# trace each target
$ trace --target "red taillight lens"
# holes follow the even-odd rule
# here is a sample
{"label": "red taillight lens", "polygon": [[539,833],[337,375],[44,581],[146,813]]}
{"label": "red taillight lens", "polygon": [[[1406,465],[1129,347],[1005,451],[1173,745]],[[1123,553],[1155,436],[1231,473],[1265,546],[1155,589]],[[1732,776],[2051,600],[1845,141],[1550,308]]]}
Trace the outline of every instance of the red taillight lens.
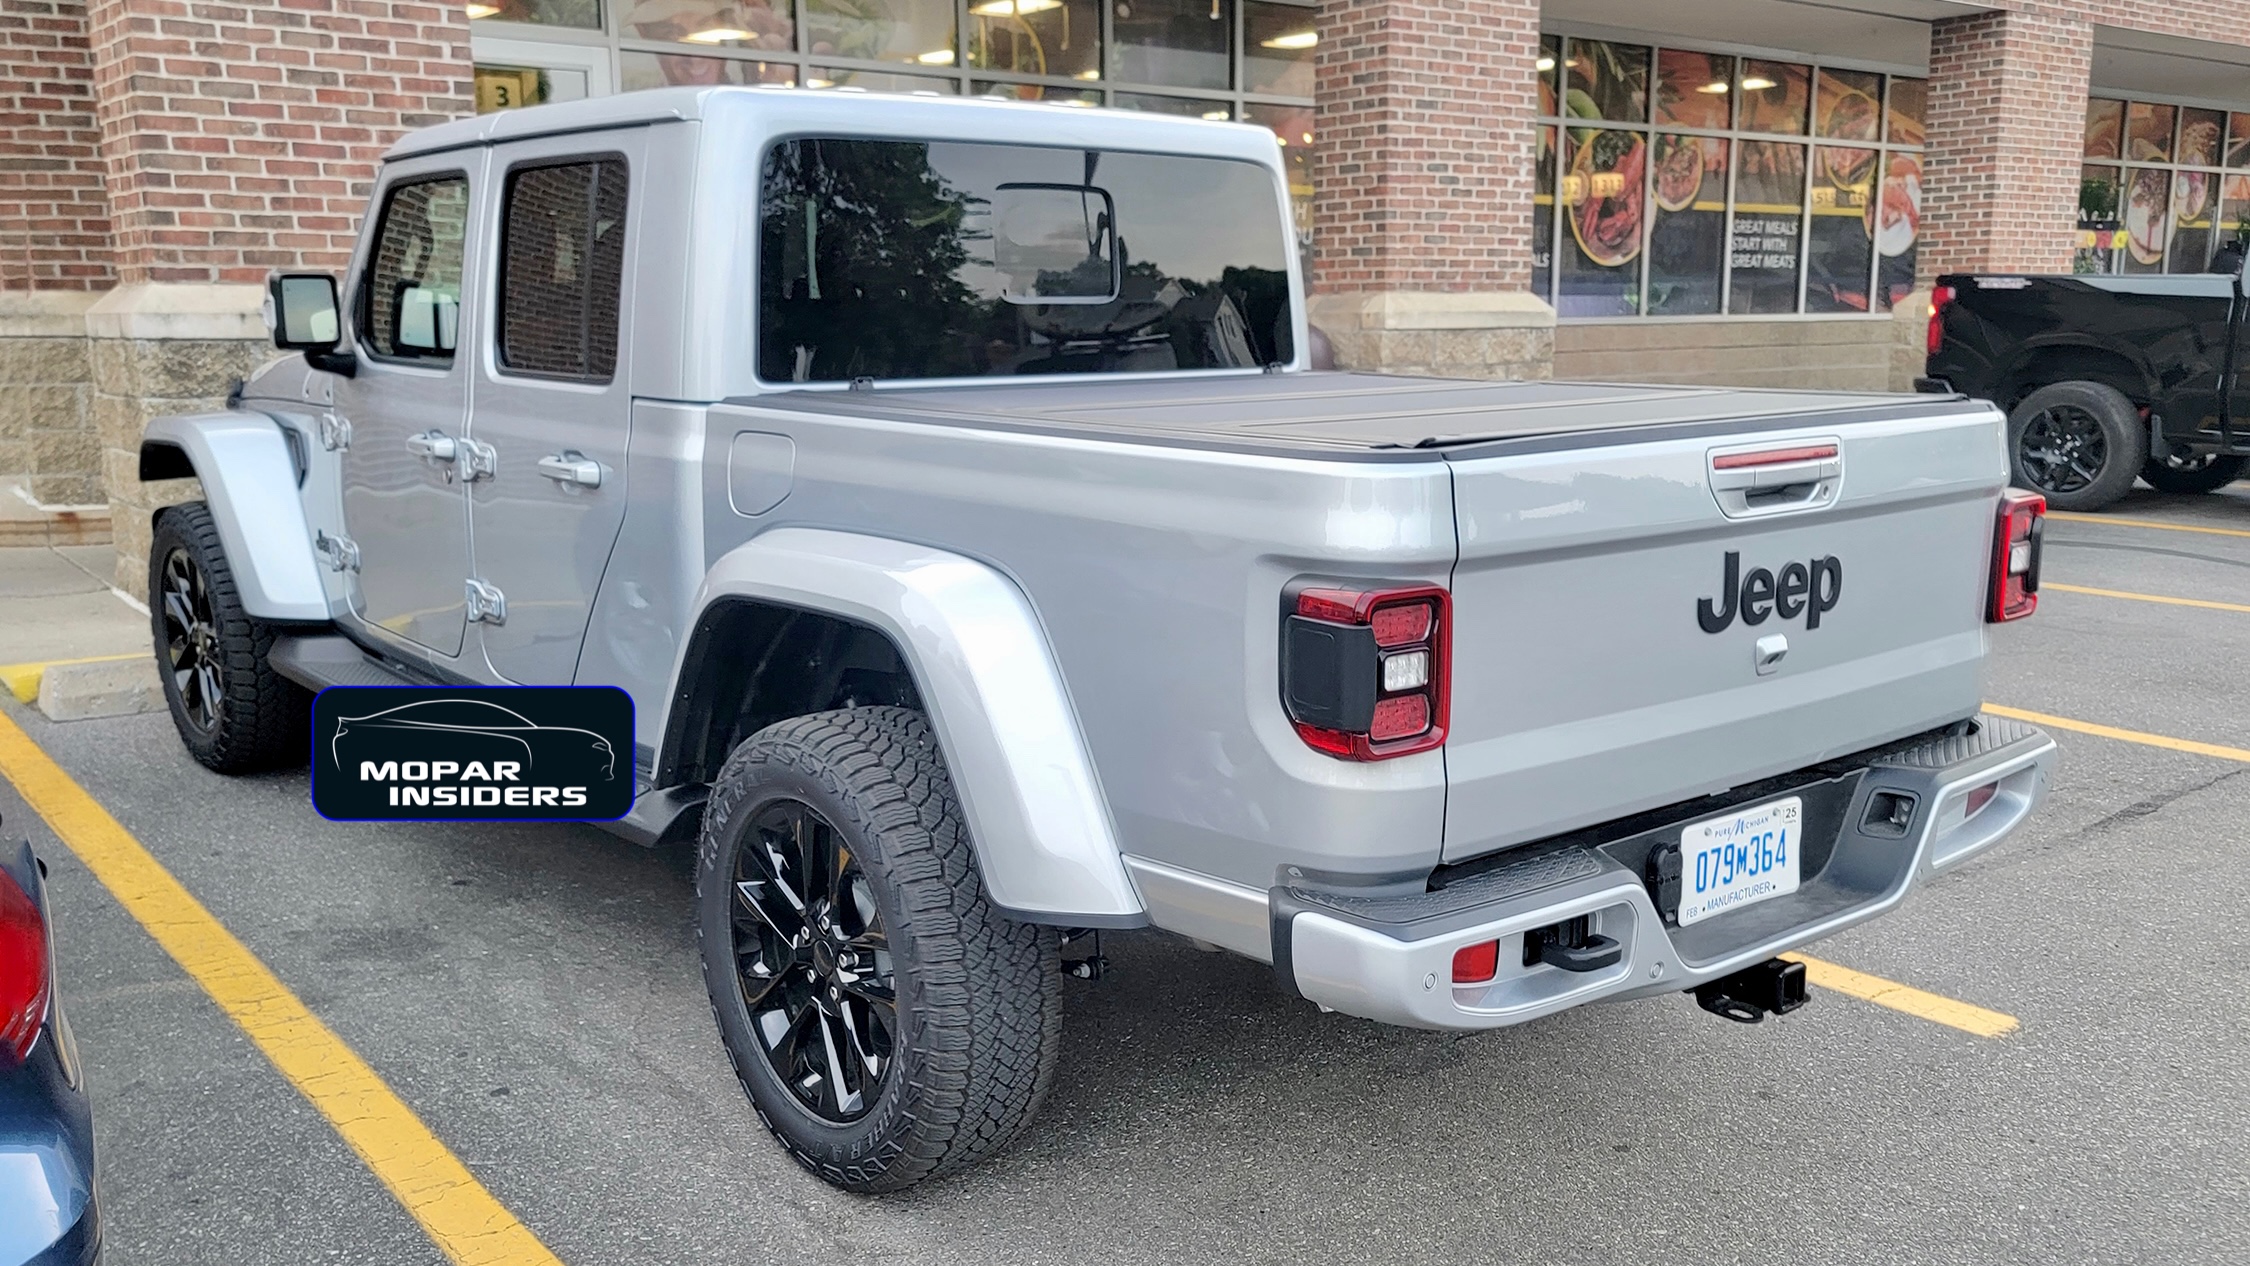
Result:
{"label": "red taillight lens", "polygon": [[2040,494],[2011,489],[2003,495],[1995,533],[1990,594],[1987,616],[1988,622],[2006,622],[2030,616],[2036,611],[2046,502]]}
{"label": "red taillight lens", "polygon": [[1926,355],[1933,357],[1940,352],[1943,342],[1943,310],[1957,297],[1953,287],[1941,285],[1933,289],[1930,304],[1930,312],[1926,336]]}
{"label": "red taillight lens", "polygon": [[1973,788],[1968,794],[1965,804],[1964,818],[1972,817],[1994,799],[1999,788],[1998,781]]}
{"label": "red taillight lens", "polygon": [[1497,973],[1498,957],[1498,941],[1487,941],[1458,950],[1454,956],[1452,974],[1454,984],[1482,983],[1494,979]]}
{"label": "red taillight lens", "polygon": [[1363,588],[1310,582],[1293,585],[1285,592],[1281,667],[1283,704],[1303,740],[1314,749],[1346,760],[1373,761],[1429,750],[1445,741],[1449,668],[1449,594],[1439,587],[1422,584]]}
{"label": "red taillight lens", "polygon": [[27,1058],[45,1021],[50,984],[46,930],[40,908],[7,871],[0,870],[0,1048],[8,1051],[17,1062]]}

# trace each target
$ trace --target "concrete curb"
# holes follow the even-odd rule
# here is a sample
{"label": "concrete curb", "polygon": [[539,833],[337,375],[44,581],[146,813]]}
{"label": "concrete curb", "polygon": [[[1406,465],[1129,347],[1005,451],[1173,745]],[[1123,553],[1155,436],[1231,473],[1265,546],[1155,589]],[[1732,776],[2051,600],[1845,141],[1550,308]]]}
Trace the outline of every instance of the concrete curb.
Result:
{"label": "concrete curb", "polygon": [[152,656],[140,655],[46,665],[37,684],[37,706],[50,720],[67,721],[127,715],[162,710],[166,705],[161,682]]}

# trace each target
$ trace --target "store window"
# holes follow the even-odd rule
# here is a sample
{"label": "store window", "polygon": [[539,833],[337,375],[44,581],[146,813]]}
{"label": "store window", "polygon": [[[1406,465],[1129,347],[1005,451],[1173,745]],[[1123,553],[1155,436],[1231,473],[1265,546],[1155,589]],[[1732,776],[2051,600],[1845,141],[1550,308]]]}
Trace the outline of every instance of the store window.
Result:
{"label": "store window", "polygon": [[2208,271],[2228,244],[2250,242],[2250,176],[2239,174],[2250,167],[2250,113],[2134,100],[2094,99],[2088,102],[2081,172],[2076,270],[2089,273],[2188,274]]}
{"label": "store window", "polygon": [[1537,67],[1541,106],[1534,197],[1533,286],[1566,318],[1879,313],[1888,311],[1912,289],[1918,228],[1926,82],[1872,71],[1548,34],[1542,38]]}

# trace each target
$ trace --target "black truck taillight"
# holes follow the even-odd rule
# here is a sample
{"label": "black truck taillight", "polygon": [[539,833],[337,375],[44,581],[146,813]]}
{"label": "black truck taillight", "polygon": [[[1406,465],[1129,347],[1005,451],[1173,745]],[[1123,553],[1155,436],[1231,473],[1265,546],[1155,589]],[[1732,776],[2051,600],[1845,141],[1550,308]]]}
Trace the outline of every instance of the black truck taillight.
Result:
{"label": "black truck taillight", "polygon": [[1448,719],[1450,600],[1446,589],[1424,584],[1385,586],[1303,581],[1285,590],[1281,654],[1281,689],[1284,706],[1303,741],[1316,750],[1345,760],[1376,761],[1428,750],[1444,743]]}
{"label": "black truck taillight", "polygon": [[1988,622],[1999,623],[2028,617],[2036,611],[2046,505],[2043,495],[2009,488],[2004,494],[1999,509],[1994,540]]}
{"label": "black truck taillight", "polygon": [[1933,289],[1930,301],[1930,312],[1926,334],[1926,353],[1930,358],[1939,355],[1943,342],[1943,311],[1957,296],[1952,286],[1939,285]]}

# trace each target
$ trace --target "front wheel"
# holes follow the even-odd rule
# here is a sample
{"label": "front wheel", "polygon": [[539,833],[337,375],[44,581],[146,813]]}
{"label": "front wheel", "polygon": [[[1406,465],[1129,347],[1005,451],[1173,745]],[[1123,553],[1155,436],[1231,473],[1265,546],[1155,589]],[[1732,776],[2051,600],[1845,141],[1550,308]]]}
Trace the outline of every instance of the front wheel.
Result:
{"label": "front wheel", "polygon": [[237,774],[302,762],[308,757],[310,695],[272,670],[267,661],[277,630],[244,611],[215,523],[205,502],[192,502],[163,510],[154,524],[148,588],[154,648],[168,707],[183,743],[198,762],[220,773]]}
{"label": "front wheel", "polygon": [[1061,1023],[1057,933],[1000,916],[984,896],[968,833],[939,749],[923,717],[905,708],[873,707],[828,712],[776,723],[737,747],[714,782],[703,823],[698,860],[698,927],[707,986],[723,1043],[759,1117],[795,1159],[832,1185],[863,1194],[897,1190],[997,1152],[1025,1126],[1053,1080]]}
{"label": "front wheel", "polygon": [[2051,508],[2068,511],[2088,511],[2103,508],[2123,497],[2148,461],[2148,439],[2137,408],[2121,391],[2102,383],[2070,380],[2042,387],[2029,395],[2011,413],[2007,432],[2014,483],[2044,494]]}
{"label": "front wheel", "polygon": [[2205,494],[2224,487],[2240,478],[2250,458],[2207,454],[2181,456],[2174,454],[2149,459],[2140,472],[2140,478],[2152,488],[2162,492],[2178,494]]}

